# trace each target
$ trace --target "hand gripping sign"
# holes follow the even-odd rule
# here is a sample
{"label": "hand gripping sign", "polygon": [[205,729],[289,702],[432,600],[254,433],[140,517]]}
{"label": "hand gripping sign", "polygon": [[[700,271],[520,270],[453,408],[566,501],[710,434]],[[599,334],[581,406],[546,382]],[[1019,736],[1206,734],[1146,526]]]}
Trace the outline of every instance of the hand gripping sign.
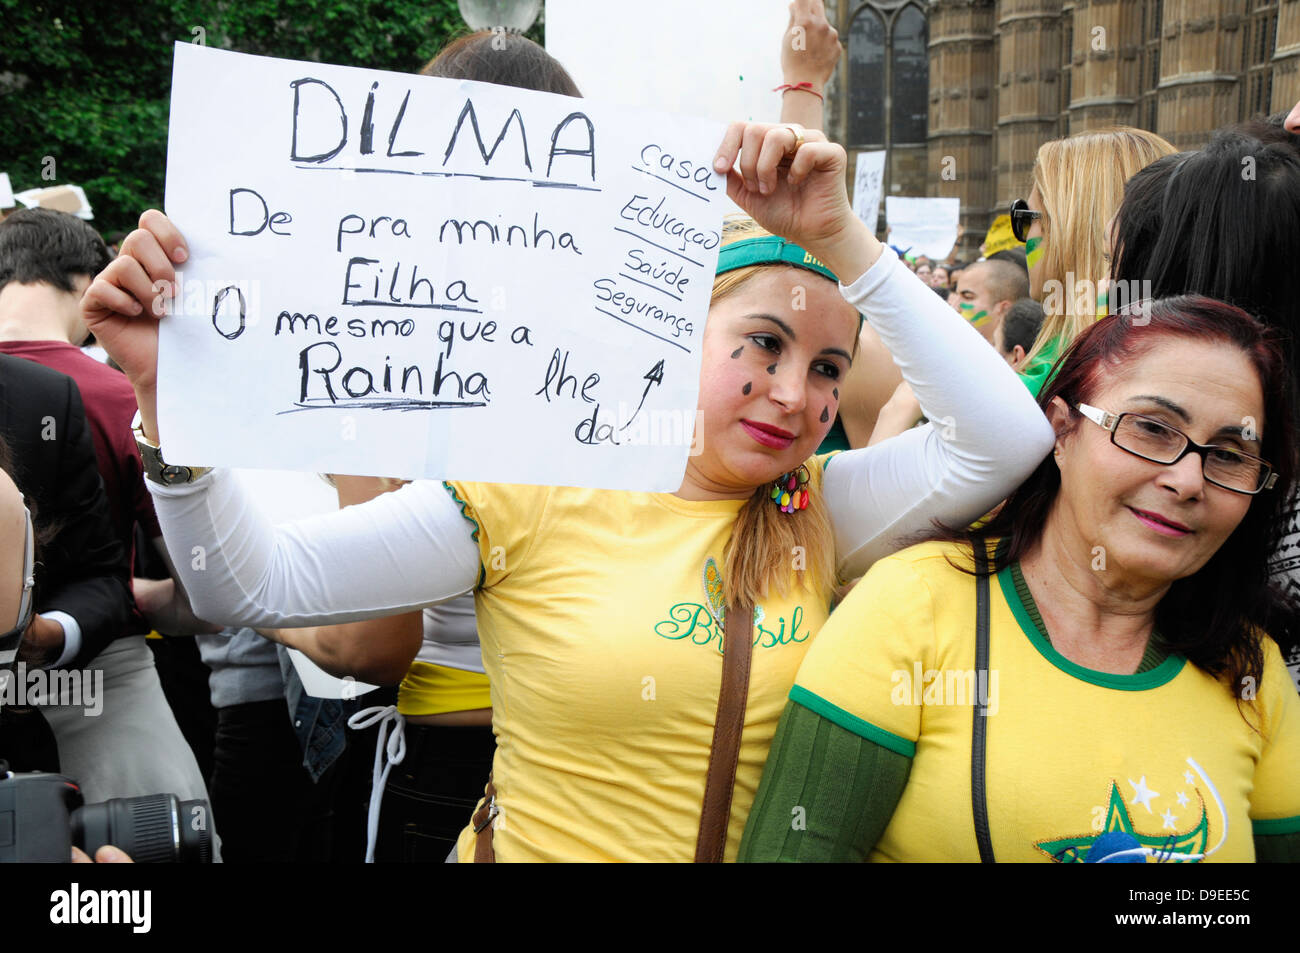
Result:
{"label": "hand gripping sign", "polygon": [[250,56],[177,43],[171,104],[166,209],[191,247],[159,340],[160,415],[168,459],[193,464],[666,491],[679,487],[692,441],[705,319],[720,240],[726,181],[710,165],[724,129],[720,124],[501,86]]}

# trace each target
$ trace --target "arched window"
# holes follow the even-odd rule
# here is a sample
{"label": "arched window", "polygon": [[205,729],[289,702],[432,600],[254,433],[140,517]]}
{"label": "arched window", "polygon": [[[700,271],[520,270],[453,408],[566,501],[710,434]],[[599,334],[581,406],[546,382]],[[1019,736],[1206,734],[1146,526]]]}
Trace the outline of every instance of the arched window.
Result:
{"label": "arched window", "polygon": [[908,5],[901,10],[893,24],[892,71],[891,139],[893,144],[925,144],[927,135],[929,72],[927,49],[927,25],[924,15],[916,6]]}
{"label": "arched window", "polygon": [[852,15],[849,31],[847,144],[853,148],[882,148],[895,145],[926,145],[928,125],[929,62],[928,57],[928,24],[922,8],[913,0],[871,0],[860,4]]}
{"label": "arched window", "polygon": [[850,99],[848,140],[855,146],[883,146],[885,142],[885,31],[883,18],[871,8],[863,8],[852,22],[849,37],[849,77]]}

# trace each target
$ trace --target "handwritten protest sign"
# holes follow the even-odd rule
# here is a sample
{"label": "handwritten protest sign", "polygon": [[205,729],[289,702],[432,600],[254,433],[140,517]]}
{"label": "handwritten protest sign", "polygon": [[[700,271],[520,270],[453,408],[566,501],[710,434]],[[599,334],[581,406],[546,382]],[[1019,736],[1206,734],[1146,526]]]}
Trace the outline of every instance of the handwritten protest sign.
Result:
{"label": "handwritten protest sign", "polygon": [[680,486],[695,422],[701,343],[718,250],[725,183],[710,165],[724,130],[720,124],[506,87],[258,57],[178,44],[174,63],[165,208],[190,243],[172,314],[161,325],[159,369],[160,421],[169,459],[187,463],[664,491]]}
{"label": "handwritten protest sign", "polygon": [[854,182],[853,205],[856,215],[865,222],[872,231],[876,230],[880,201],[883,189],[883,179],[886,151],[878,150],[857,153]]}
{"label": "handwritten protest sign", "polygon": [[935,198],[886,196],[886,218],[891,229],[889,242],[899,248],[910,250],[911,254],[927,256],[932,259],[945,259],[956,243],[961,199],[941,197]]}

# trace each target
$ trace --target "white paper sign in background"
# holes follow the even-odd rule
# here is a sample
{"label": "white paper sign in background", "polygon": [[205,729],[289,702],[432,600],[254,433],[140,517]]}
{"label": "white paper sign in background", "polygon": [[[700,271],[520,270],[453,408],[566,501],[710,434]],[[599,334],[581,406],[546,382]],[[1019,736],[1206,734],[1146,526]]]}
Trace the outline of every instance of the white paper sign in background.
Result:
{"label": "white paper sign in background", "polygon": [[724,130],[721,124],[506,87],[252,56],[177,43],[170,118],[166,210],[190,243],[173,314],[162,322],[159,365],[160,423],[170,458],[188,463],[664,491],[680,486],[695,420],[702,336],[719,244],[725,182],[710,166]]}
{"label": "white paper sign in background", "polygon": [[[300,472],[244,469],[234,471],[234,476],[243,486],[248,500],[262,512],[269,523],[275,525],[337,511],[338,497],[335,489],[317,474]],[[339,678],[329,674],[299,650],[288,648],[287,652],[308,696],[335,699],[358,698],[378,687],[352,678]],[[226,629],[224,635],[234,634],[237,629]]]}
{"label": "white paper sign in background", "polygon": [[854,211],[874,232],[877,226],[880,201],[883,189],[883,181],[886,150],[857,152],[853,198]]}
{"label": "white paper sign in background", "polygon": [[960,210],[960,199],[948,197],[908,197],[886,196],[886,221],[891,229],[889,240],[892,245],[918,256],[923,255],[935,260],[946,259],[956,242]]}

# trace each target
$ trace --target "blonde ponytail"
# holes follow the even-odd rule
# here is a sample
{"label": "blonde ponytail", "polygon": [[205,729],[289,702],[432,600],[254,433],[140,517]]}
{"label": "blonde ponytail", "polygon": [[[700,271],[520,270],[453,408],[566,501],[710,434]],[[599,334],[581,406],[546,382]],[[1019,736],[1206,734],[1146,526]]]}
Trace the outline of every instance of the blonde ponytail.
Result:
{"label": "blonde ponytail", "polygon": [[783,598],[799,588],[828,601],[835,583],[833,531],[822,488],[821,468],[814,459],[807,464],[810,475],[808,508],[790,513],[782,512],[771,497],[771,483],[758,487],[740,510],[724,552],[724,579],[727,598],[733,604],[758,604],[769,598]]}

